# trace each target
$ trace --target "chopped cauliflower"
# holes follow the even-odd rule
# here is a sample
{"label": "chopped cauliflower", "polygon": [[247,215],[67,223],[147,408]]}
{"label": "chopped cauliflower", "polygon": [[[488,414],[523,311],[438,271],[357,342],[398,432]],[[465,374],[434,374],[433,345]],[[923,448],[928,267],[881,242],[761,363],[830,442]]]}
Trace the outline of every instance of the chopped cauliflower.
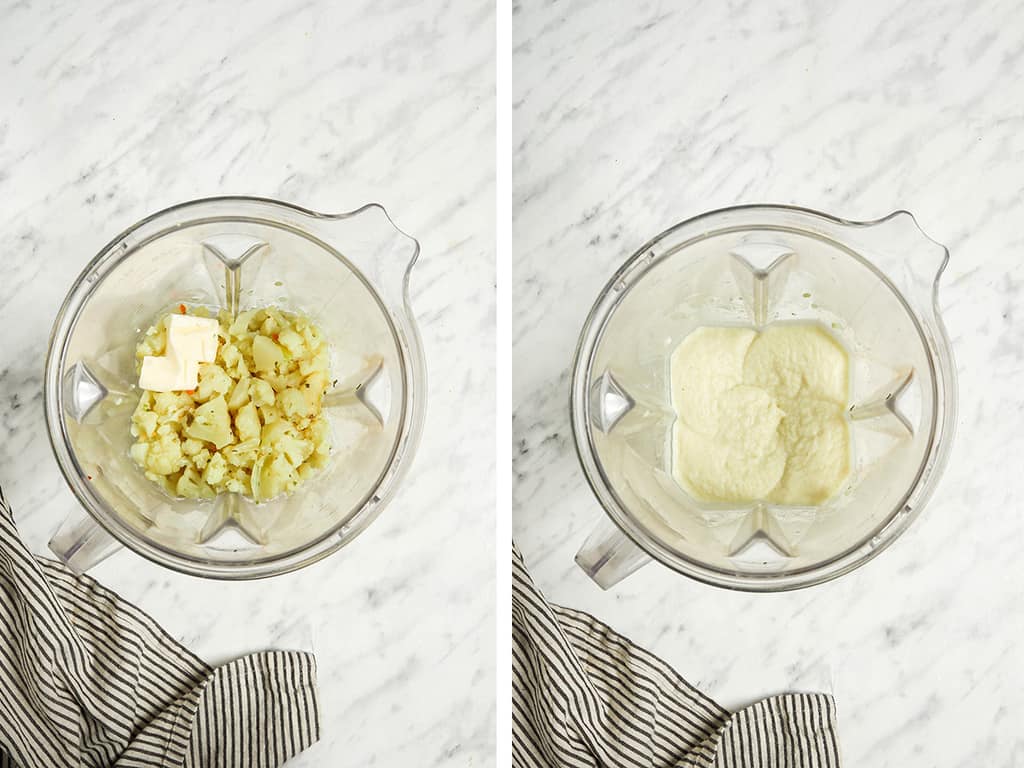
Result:
{"label": "chopped cauliflower", "polygon": [[[173,495],[195,499],[212,498],[222,492],[241,493],[261,502],[290,491],[325,465],[330,451],[330,430],[322,407],[329,380],[329,354],[321,333],[307,319],[272,308],[244,311],[233,318],[221,311],[218,352],[215,361],[200,364],[197,389],[187,392],[143,392],[132,418],[131,432],[135,440],[128,453],[150,479]],[[135,352],[138,363],[147,355],[162,355],[166,349],[167,315],[146,331]]]}

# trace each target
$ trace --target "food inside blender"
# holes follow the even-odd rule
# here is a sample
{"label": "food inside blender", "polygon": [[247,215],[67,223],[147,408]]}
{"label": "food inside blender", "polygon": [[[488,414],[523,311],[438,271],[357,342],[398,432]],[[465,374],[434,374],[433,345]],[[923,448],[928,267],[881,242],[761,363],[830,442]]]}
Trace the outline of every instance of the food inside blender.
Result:
{"label": "food inside blender", "polygon": [[194,389],[197,384],[199,363],[215,362],[218,343],[218,323],[215,319],[178,314],[169,316],[166,321],[166,335],[165,354],[143,356],[139,378],[140,389],[162,392]]}
{"label": "food inside blender", "polygon": [[271,307],[240,312],[234,318],[225,310],[212,319],[203,307],[190,316],[183,304],[177,313],[168,313],[148,329],[135,351],[142,395],[130,422],[135,441],[128,452],[147,477],[173,495],[188,498],[212,498],[223,492],[239,493],[261,502],[292,490],[327,462],[330,450],[330,429],[322,405],[329,382],[329,349],[319,329],[307,318]]}
{"label": "food inside blender", "polygon": [[672,467],[675,480],[695,499],[712,502],[743,503],[761,501],[794,506],[818,505],[830,498],[842,487],[850,470],[850,441],[846,412],[849,396],[849,359],[844,347],[824,328],[814,323],[774,323],[759,331],[752,328],[701,326],[685,337],[672,354],[670,374],[673,405],[677,415],[674,426]]}

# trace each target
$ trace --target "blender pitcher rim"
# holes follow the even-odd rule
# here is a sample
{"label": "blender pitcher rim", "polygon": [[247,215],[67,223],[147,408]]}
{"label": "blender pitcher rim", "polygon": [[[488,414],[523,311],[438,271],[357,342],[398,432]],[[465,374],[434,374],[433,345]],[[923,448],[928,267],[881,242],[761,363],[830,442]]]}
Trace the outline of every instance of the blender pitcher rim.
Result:
{"label": "blender pitcher rim", "polygon": [[[721,207],[683,220],[652,237],[624,261],[599,292],[588,313],[578,338],[571,368],[569,407],[574,448],[585,479],[604,513],[628,539],[659,562],[684,575],[711,586],[746,592],[780,592],[817,585],[851,572],[887,549],[920,513],[934,491],[947,463],[955,429],[956,399],[956,373],[952,361],[952,346],[941,319],[937,300],[939,280],[949,261],[949,249],[926,234],[910,211],[901,208],[876,219],[856,222],[802,206],[758,203]],[[669,548],[645,530],[620,500],[596,456],[591,433],[589,393],[593,359],[605,326],[625,293],[624,287],[640,279],[632,273],[639,263],[646,268],[637,270],[642,277],[653,263],[653,247],[683,228],[716,216],[736,212],[772,212],[795,213],[821,219],[834,225],[868,228],[906,215],[920,235],[943,252],[932,281],[927,310],[932,316],[920,318],[885,273],[873,263],[840,242],[832,242],[875,272],[900,301],[916,328],[927,355],[935,404],[929,437],[929,446],[907,491],[882,522],[865,538],[825,561],[784,573],[744,573],[721,569]],[[660,255],[659,261],[676,253],[688,243],[712,234],[710,230]],[[937,331],[938,339],[934,349],[922,325],[922,319]],[[907,504],[916,492],[920,492],[912,509]],[[725,229],[741,229],[759,226],[753,223]],[[864,553],[865,544],[884,537]],[[608,296],[617,296],[613,302],[607,302]]]}
{"label": "blender pitcher rim", "polygon": [[[255,196],[225,195],[188,200],[147,215],[109,241],[84,266],[67,291],[51,327],[44,369],[44,419],[48,439],[65,483],[88,516],[119,543],[152,562],[190,576],[223,580],[251,580],[285,574],[320,561],[352,540],[376,519],[408,472],[420,441],[425,416],[426,374],[421,339],[409,295],[411,273],[421,254],[420,241],[397,226],[383,205],[372,201],[349,211],[329,215],[285,201]],[[63,368],[66,362],[67,344],[83,305],[109,271],[98,272],[101,266],[115,267],[121,260],[119,251],[128,252],[126,239],[143,227],[167,215],[210,204],[259,204],[282,208],[319,221],[341,221],[371,210],[379,210],[393,229],[412,244],[412,254],[402,269],[401,305],[397,312],[386,306],[372,283],[334,247],[316,237],[312,238],[346,263],[366,286],[382,310],[398,348],[402,378],[407,394],[401,404],[400,426],[388,463],[373,487],[348,517],[304,545],[270,557],[225,563],[210,562],[178,552],[94,511],[94,507],[103,507],[82,480],[83,470],[70,448],[66,427],[58,412],[62,401]],[[322,544],[348,524],[352,534],[317,552],[302,553]],[[244,213],[214,218],[245,219]]]}
{"label": "blender pitcher rim", "polygon": [[[943,251],[943,257],[933,277],[933,287],[937,290],[938,283],[948,264],[950,256],[948,247],[934,239],[926,233],[913,213],[905,208],[899,208],[877,218],[860,220],[848,219],[808,207],[789,204],[763,203],[743,203],[705,211],[676,223],[658,233],[633,252],[613,274],[599,293],[599,297],[604,296],[615,282],[623,278],[632,268],[641,255],[648,251],[657,243],[683,227],[697,223],[702,220],[730,213],[747,212],[763,212],[776,211],[802,214],[818,218],[830,223],[856,228],[868,228],[879,225],[902,216],[908,217],[922,237]],[[878,271],[869,261],[869,266]],[[588,314],[587,323],[591,319]]]}

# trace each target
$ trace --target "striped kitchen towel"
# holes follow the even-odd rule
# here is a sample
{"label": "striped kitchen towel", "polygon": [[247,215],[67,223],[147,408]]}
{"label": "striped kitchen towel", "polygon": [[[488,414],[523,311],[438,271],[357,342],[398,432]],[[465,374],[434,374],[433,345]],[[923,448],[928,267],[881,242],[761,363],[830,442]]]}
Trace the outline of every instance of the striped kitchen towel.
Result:
{"label": "striped kitchen towel", "polygon": [[688,683],[661,659],[636,646],[588,614],[548,604],[536,588],[513,543],[513,765],[517,768],[834,768],[840,765],[833,698],[819,694],[795,694],[770,697],[732,715]]}
{"label": "striped kitchen towel", "polygon": [[314,657],[296,652],[259,652],[213,669],[172,639],[150,617],[88,577],[75,574],[58,562],[32,556],[19,538],[10,509],[0,491],[0,768],[90,768],[125,767],[266,768],[279,765],[320,738]]}

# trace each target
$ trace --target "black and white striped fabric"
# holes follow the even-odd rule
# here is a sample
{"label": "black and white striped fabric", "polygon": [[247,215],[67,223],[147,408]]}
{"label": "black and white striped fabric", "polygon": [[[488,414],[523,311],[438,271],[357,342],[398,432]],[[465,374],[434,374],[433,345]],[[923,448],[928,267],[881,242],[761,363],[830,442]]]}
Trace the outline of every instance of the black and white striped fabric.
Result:
{"label": "black and white striped fabric", "polygon": [[833,699],[822,694],[793,694],[767,698],[732,715],[681,678],[666,663],[628,641],[588,614],[548,604],[539,593],[513,544],[513,765],[517,768],[836,768],[840,765]]}
{"label": "black and white striped fabric", "polygon": [[213,669],[173,640],[149,616],[86,576],[73,574],[60,563],[33,557],[19,539],[11,511],[0,493],[0,768],[140,768],[144,767],[265,768],[279,765],[320,738],[314,657],[293,651],[257,653]]}

